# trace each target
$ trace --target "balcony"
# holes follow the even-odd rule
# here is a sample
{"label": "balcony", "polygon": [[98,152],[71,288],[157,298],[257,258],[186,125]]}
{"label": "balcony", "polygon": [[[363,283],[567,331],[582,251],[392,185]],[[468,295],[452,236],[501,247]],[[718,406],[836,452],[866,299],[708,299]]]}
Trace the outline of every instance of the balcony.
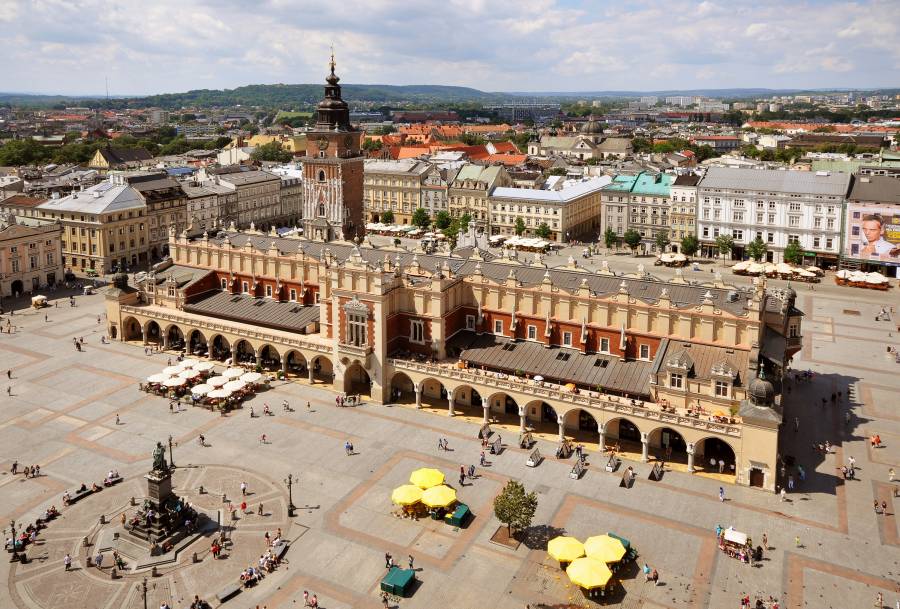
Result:
{"label": "balcony", "polygon": [[390,357],[386,362],[396,370],[422,373],[435,378],[460,381],[468,384],[486,386],[505,391],[515,391],[546,400],[555,400],[583,408],[592,408],[626,416],[636,417],[689,427],[737,437],[742,434],[739,425],[716,422],[697,415],[688,415],[687,411],[650,402],[582,390],[578,393],[572,393],[555,384],[541,383],[502,373],[472,369],[459,369],[454,362],[428,363]]}

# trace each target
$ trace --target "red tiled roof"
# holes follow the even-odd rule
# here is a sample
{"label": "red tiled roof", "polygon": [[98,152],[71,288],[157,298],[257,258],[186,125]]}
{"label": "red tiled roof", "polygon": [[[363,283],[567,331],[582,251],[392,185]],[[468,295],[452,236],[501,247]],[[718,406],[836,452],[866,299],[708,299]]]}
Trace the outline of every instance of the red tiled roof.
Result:
{"label": "red tiled roof", "polygon": [[500,163],[507,166],[516,166],[524,164],[527,159],[527,155],[519,154],[492,154],[479,160],[490,162],[488,163]]}
{"label": "red tiled roof", "polygon": [[47,198],[39,197],[32,197],[25,195],[15,195],[2,200],[0,204],[21,207],[34,207],[47,201]]}

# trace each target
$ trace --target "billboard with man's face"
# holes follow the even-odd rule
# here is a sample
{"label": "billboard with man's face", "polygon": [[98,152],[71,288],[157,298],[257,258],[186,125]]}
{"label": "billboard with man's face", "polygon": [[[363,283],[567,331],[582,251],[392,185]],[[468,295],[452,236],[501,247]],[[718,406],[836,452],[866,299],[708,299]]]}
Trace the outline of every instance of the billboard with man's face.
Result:
{"label": "billboard with man's face", "polygon": [[870,205],[849,203],[848,208],[844,250],[844,255],[852,258],[876,261],[890,261],[897,262],[900,258],[900,207],[889,205]]}

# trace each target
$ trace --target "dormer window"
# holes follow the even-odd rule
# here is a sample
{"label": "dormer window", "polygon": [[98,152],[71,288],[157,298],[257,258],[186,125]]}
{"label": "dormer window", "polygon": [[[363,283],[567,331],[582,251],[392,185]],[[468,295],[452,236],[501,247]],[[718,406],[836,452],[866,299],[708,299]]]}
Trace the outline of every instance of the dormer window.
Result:
{"label": "dormer window", "polygon": [[168,296],[174,298],[176,295],[176,286],[172,284],[171,283],[168,287]]}

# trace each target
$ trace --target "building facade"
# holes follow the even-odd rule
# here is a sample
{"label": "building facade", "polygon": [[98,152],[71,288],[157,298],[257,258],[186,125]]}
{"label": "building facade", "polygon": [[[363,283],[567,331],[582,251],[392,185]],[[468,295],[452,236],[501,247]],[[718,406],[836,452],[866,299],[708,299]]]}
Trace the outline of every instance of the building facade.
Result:
{"label": "building facade", "polygon": [[188,217],[187,197],[180,183],[164,173],[141,172],[124,174],[125,181],[138,193],[145,202],[147,223],[147,245],[151,262],[158,261],[167,255],[169,234],[170,230],[180,233],[188,227]]}
{"label": "building facade", "polygon": [[449,213],[449,185],[455,176],[456,170],[449,168],[440,168],[436,166],[431,166],[424,178],[422,186],[422,206],[433,220],[440,211]]}
{"label": "building facade", "polygon": [[663,458],[686,466],[689,471],[708,471],[708,459],[723,460],[726,476],[738,483],[775,490],[781,380],[790,358],[800,347],[800,315],[792,290],[767,290],[762,279],[746,291],[726,285],[719,279],[704,285],[690,283],[679,274],[669,283],[642,276],[615,276],[605,268],[595,274],[573,266],[551,269],[486,260],[476,248],[469,257],[388,252],[370,247],[229,232],[213,237],[172,236],[173,265],[152,275],[138,290],[113,291],[108,298],[109,336],[139,344],[186,345],[189,352],[258,365],[301,382],[330,385],[337,390],[364,395],[376,402],[405,403],[457,413],[478,414],[486,422],[554,432],[599,451],[610,445],[639,459]]}
{"label": "building facade", "polygon": [[393,224],[410,224],[413,214],[417,208],[424,207],[423,200],[424,181],[434,168],[429,163],[413,159],[401,160],[366,160],[364,170],[364,200],[366,219],[370,222],[381,222],[384,213],[390,211],[393,216]]}
{"label": "building facade", "polygon": [[658,234],[665,233],[671,238],[671,224],[669,219],[671,186],[675,178],[668,174],[657,174],[641,172],[633,176],[624,175],[616,176],[611,183],[604,187],[602,195],[602,232],[611,227],[619,237],[632,228],[641,234],[643,247],[648,251],[656,248],[655,241]]}
{"label": "building facade", "polygon": [[501,166],[484,166],[472,164],[466,164],[459,169],[448,189],[448,206],[450,215],[455,218],[468,214],[472,225],[479,229],[487,232],[490,228],[490,204],[489,197],[494,188],[512,186],[513,182],[505,168]]}
{"label": "building facade", "polygon": [[19,296],[63,281],[64,273],[61,245],[62,226],[58,221],[47,221],[29,217],[18,218],[10,214],[0,218],[0,297]]}
{"label": "building facade", "polygon": [[233,191],[237,197],[233,212],[225,215],[229,220],[235,222],[237,226],[246,227],[252,225],[261,227],[276,221],[280,215],[281,207],[280,199],[281,189],[281,178],[269,172],[258,170],[236,171],[216,175],[217,183]]}
{"label": "building facade", "polygon": [[900,265],[900,232],[897,227],[900,222],[900,179],[895,175],[888,173],[880,175],[862,174],[856,176],[849,194],[844,225],[843,252],[842,266],[858,268],[863,265],[866,270],[876,270],[889,277],[897,276]]}
{"label": "building facade", "polygon": [[766,261],[782,262],[784,249],[790,241],[799,243],[803,251],[804,263],[829,266],[836,264],[840,250],[842,215],[852,175],[844,173],[725,168],[711,167],[698,184],[698,200],[697,223],[701,249],[709,256],[719,255],[714,239],[723,234],[730,235],[734,241],[732,258],[744,259],[746,245],[758,237],[767,245]]}
{"label": "building facade", "polygon": [[543,238],[562,243],[577,237],[592,241],[599,235],[601,211],[601,189],[612,181],[610,177],[604,176],[580,181],[566,182],[560,190],[549,190],[500,187],[494,189],[490,197],[491,211],[491,235],[516,235],[517,218],[521,218],[524,223],[523,237],[541,236],[540,226],[546,225],[547,233]]}
{"label": "building facade", "polygon": [[681,252],[681,240],[685,237],[691,235],[696,236],[697,231],[696,222],[696,207],[697,185],[699,181],[699,176],[692,174],[678,175],[670,186],[670,205],[669,212],[671,248],[674,252]]}

